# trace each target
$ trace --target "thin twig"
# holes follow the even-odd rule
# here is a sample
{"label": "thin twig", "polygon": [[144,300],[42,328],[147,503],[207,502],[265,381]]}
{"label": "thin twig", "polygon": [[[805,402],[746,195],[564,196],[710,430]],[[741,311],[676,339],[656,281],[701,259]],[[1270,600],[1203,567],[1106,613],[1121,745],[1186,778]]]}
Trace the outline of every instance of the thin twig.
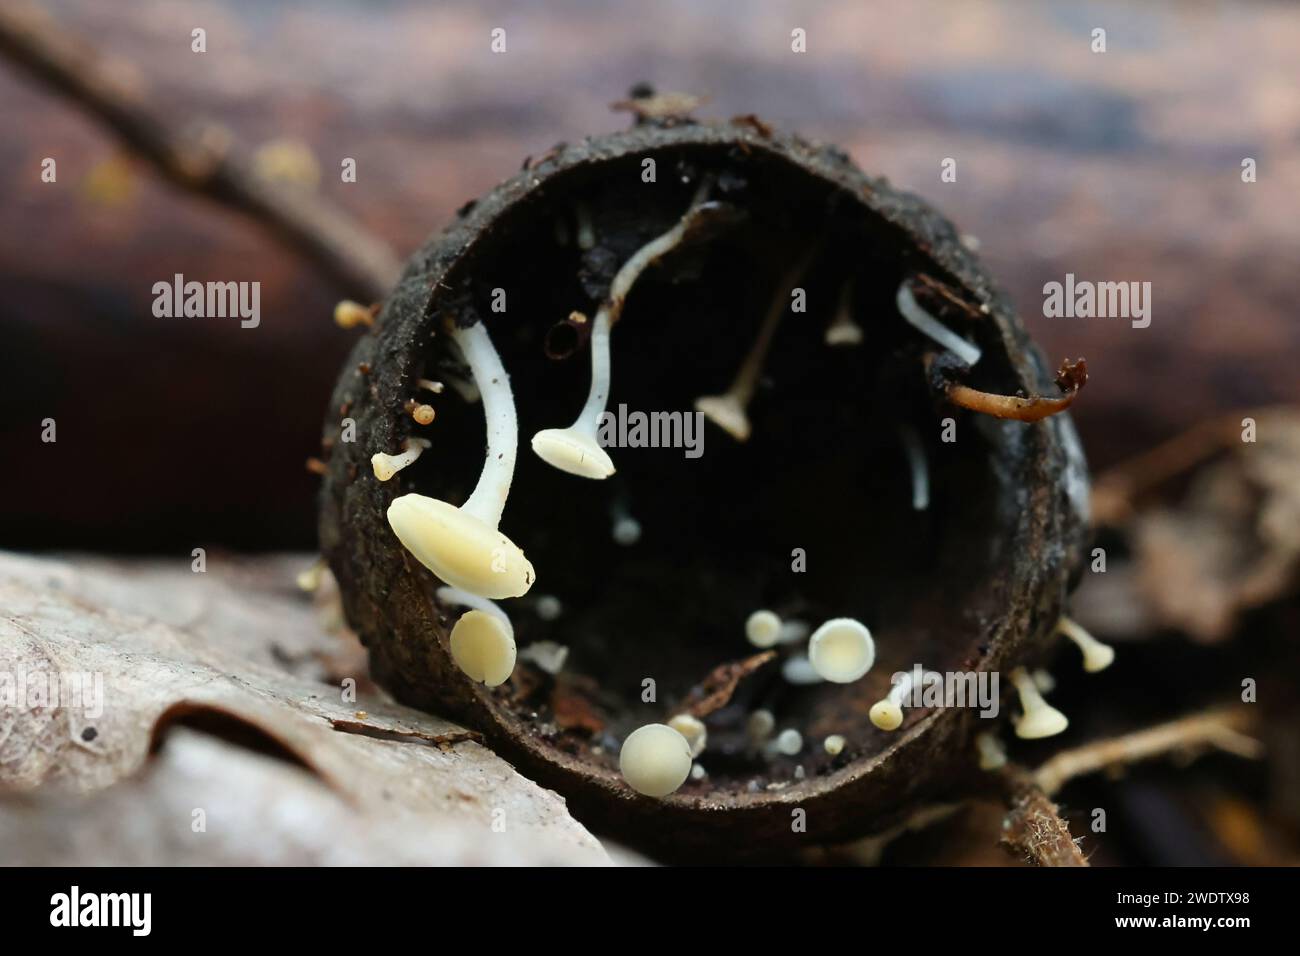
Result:
{"label": "thin twig", "polygon": [[1004,820],[1000,841],[1008,850],[1040,866],[1059,867],[1085,867],[1089,865],[1055,804],[1024,770],[1009,766],[1001,773],[1010,809]]}
{"label": "thin twig", "polygon": [[946,397],[954,405],[1002,419],[1010,419],[1026,422],[1036,422],[1069,409],[1087,381],[1087,367],[1085,359],[1081,358],[1074,363],[1064,359],[1056,376],[1056,383],[1063,393],[1058,397],[1033,395],[1026,398],[985,392],[953,381],[946,386]]}
{"label": "thin twig", "polygon": [[1032,779],[1047,797],[1054,796],[1069,780],[1111,767],[1131,764],[1173,752],[1194,752],[1207,749],[1216,749],[1248,759],[1258,759],[1264,750],[1262,744],[1241,732],[1247,725],[1245,715],[1238,711],[1226,710],[1191,716],[1118,737],[1094,742],[1074,749],[1059,752],[1033,772]]}
{"label": "thin twig", "polygon": [[179,187],[245,213],[275,234],[282,242],[313,260],[347,293],[375,301],[384,297],[395,283],[401,267],[389,246],[333,205],[302,188],[277,188],[232,155],[225,136],[182,133],[166,121],[158,109],[122,77],[132,72],[105,57],[31,5],[10,0],[0,10],[0,54],[81,107],[115,133],[131,149]]}
{"label": "thin twig", "polygon": [[775,658],[777,652],[770,650],[749,657],[719,665],[688,693],[681,711],[697,718],[703,718],[729,703],[741,680],[753,673]]}

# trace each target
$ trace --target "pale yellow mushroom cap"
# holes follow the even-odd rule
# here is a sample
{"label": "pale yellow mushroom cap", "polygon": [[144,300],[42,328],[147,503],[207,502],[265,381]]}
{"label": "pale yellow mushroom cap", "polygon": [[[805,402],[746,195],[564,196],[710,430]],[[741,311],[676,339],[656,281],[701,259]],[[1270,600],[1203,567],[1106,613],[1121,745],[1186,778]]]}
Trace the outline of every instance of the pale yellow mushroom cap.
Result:
{"label": "pale yellow mushroom cap", "polygon": [[877,702],[870,708],[869,715],[870,720],[877,728],[888,731],[896,730],[903,723],[903,712],[899,704],[889,698],[885,698]]}
{"label": "pale yellow mushroom cap", "polygon": [[592,479],[604,479],[615,473],[615,467],[609,455],[599,445],[595,437],[571,428],[561,429],[546,429],[535,433],[531,442],[534,452],[546,463],[564,472]]}
{"label": "pale yellow mushroom cap", "polygon": [[730,394],[717,396],[706,396],[695,399],[695,409],[739,441],[747,441],[751,432],[751,425],[745,409],[739,400]]}
{"label": "pale yellow mushroom cap", "polygon": [[451,653],[458,666],[473,680],[492,687],[502,684],[510,677],[516,663],[516,645],[509,628],[498,616],[475,609],[464,613],[453,627],[450,638]]}
{"label": "pale yellow mushroom cap", "polygon": [[782,622],[778,615],[769,610],[759,610],[752,613],[746,620],[745,629],[746,637],[751,644],[759,648],[771,648],[776,644],[781,634]]}
{"label": "pale yellow mushroom cap", "polygon": [[1053,736],[1062,732],[1068,727],[1068,718],[1045,701],[1024,668],[1020,667],[1015,669],[1010,675],[1019,695],[1024,714],[1015,724],[1016,736],[1022,739],[1038,739]]}
{"label": "pale yellow mushroom cap", "polygon": [[527,593],[535,579],[533,568],[521,549],[495,528],[447,502],[412,493],[398,497],[389,506],[387,516],[394,533],[412,555],[448,585],[490,599],[517,597]]}
{"label": "pale yellow mushroom cap", "polygon": [[707,729],[704,723],[692,715],[683,713],[675,716],[668,721],[668,725],[679,732],[687,741],[693,758],[698,757],[704,750],[707,744]]}
{"label": "pale yellow mushroom cap", "polygon": [[824,749],[827,754],[833,756],[837,756],[842,753],[846,744],[846,739],[841,735],[837,734],[833,734],[826,737],[823,742]]}
{"label": "pale yellow mushroom cap", "polygon": [[858,621],[848,618],[838,618],[827,621],[814,632],[809,641],[808,658],[816,672],[825,680],[836,683],[850,683],[857,680],[869,671],[874,662],[875,651],[874,642],[868,629]]}
{"label": "pale yellow mushroom cap", "polygon": [[664,724],[649,724],[636,729],[625,740],[620,753],[620,769],[626,782],[639,793],[656,798],[667,796],[677,790],[686,780],[691,770],[692,760],[689,743],[678,731]]}

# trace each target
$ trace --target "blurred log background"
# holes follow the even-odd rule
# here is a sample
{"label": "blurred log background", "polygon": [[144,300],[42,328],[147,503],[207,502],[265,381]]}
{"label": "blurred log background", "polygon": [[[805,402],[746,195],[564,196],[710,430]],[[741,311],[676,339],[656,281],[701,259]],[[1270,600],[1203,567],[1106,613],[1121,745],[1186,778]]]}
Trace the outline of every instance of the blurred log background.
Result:
{"label": "blurred log background", "polygon": [[[1075,415],[1094,466],[1106,466],[1219,411],[1297,399],[1296,265],[1300,260],[1300,85],[1295,83],[1300,11],[1286,3],[959,2],[955,0],[782,4],[583,2],[301,3],[50,0],[42,5],[57,22],[132,66],[129,74],[179,127],[210,119],[227,128],[241,148],[320,180],[316,188],[406,255],[462,205],[559,141],[624,126],[628,117],[607,110],[636,80],[709,96],[703,116],[757,112],[770,122],[844,145],[859,164],[929,198],[974,237],[1050,359],[1085,354],[1094,378]],[[353,336],[330,323],[332,304],[346,292],[244,218],[168,187],[74,106],[0,62],[0,173],[6,185],[0,263],[4,411],[0,428],[9,466],[0,471],[0,542],[7,546],[174,552],[200,545],[256,549],[313,547],[315,479],[302,466],[315,449],[327,394]],[[1117,319],[1044,319],[1041,286],[1069,272],[1086,279],[1152,281],[1154,321],[1144,330]],[[151,286],[180,272],[188,279],[260,280],[263,322],[245,330],[234,320],[153,318]],[[57,419],[58,444],[40,443],[41,419]],[[490,30],[507,29],[508,53],[489,52]],[[341,158],[357,159],[358,182],[340,183]],[[792,28],[808,30],[808,53],[790,52]],[[42,158],[58,160],[58,183],[40,182]],[[1108,53],[1090,52],[1092,28],[1107,29]],[[190,30],[206,29],[208,53],[191,53]],[[957,159],[957,182],[939,182],[942,158]],[[1242,158],[1258,161],[1258,183],[1241,182]]]}

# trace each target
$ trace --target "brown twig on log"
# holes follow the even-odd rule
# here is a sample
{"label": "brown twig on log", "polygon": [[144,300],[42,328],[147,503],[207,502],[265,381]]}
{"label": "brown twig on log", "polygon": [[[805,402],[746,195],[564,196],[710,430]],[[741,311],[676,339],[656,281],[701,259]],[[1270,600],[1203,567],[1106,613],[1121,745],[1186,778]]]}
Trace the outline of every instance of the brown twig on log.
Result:
{"label": "brown twig on log", "polygon": [[1062,867],[1085,867],[1089,864],[1059,813],[1059,809],[1036,783],[1033,777],[1022,769],[1009,767],[1002,774],[1010,809],[1004,820],[1000,841],[1010,852],[1020,855],[1039,866]]}
{"label": "brown twig on log", "polygon": [[1222,710],[1186,717],[1122,736],[1098,741],[1070,750],[1059,752],[1033,772],[1032,779],[1047,797],[1052,797],[1071,779],[1111,767],[1127,765],[1173,752],[1193,752],[1213,748],[1248,759],[1257,759],[1263,752],[1262,744],[1242,732],[1247,725],[1245,715],[1239,712]]}
{"label": "brown twig on log", "polygon": [[698,718],[703,718],[729,703],[740,681],[775,658],[777,652],[769,650],[740,660],[724,663],[713,670],[694,688],[688,693],[682,712]]}
{"label": "brown twig on log", "polygon": [[1087,381],[1087,366],[1084,358],[1075,361],[1063,360],[1056,377],[1056,383],[1063,395],[1055,398],[1033,395],[1027,398],[984,392],[959,383],[947,383],[946,398],[957,406],[999,418],[1030,422],[1035,422],[1066,410],[1073,402]]}
{"label": "brown twig on log", "polygon": [[282,242],[311,259],[346,291],[369,300],[382,299],[396,282],[401,267],[390,248],[341,210],[304,189],[277,188],[231,154],[225,135],[186,134],[172,127],[135,87],[123,79],[124,69],[54,23],[43,11],[16,1],[0,8],[0,53],[57,92],[74,101],[177,186],[244,213],[272,231]]}

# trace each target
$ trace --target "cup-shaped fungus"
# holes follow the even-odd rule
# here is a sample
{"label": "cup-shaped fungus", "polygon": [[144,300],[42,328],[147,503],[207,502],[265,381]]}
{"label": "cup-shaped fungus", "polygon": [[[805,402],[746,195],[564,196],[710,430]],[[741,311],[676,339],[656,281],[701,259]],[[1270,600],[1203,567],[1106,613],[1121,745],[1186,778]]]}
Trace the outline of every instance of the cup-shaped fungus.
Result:
{"label": "cup-shaped fungus", "polygon": [[[994,419],[958,404],[927,375],[927,357],[959,361],[972,386],[1006,396],[1044,394],[1053,381],[1007,301],[949,224],[921,201],[859,172],[841,151],[779,134],[752,120],[713,124],[644,118],[633,129],[560,147],[475,203],[414,257],[367,334],[359,336],[329,405],[320,541],[377,680],[404,702],[462,721],[530,777],[559,792],[590,826],[660,856],[701,860],[778,855],[892,826],[920,801],[938,799],[970,760],[977,724],[963,708],[933,708],[908,720],[909,733],[880,733],[868,714],[885,690],[873,677],[866,621],[891,661],[921,661],[941,672],[998,673],[1041,658],[1085,550],[1086,472],[1071,430],[1059,414],[1034,422]],[[507,522],[564,612],[512,614],[520,649],[549,641],[570,651],[557,675],[528,659],[505,686],[490,689],[457,666],[447,640],[457,617],[429,614],[438,579],[488,597],[523,593],[533,577],[527,561],[496,529],[514,461],[514,407],[506,418],[500,399],[513,393],[524,435],[579,416],[585,431],[607,407],[615,420],[618,493],[631,501],[644,533],[633,548],[611,535],[611,492],[575,483],[535,454],[520,456]],[[384,485],[370,478],[368,456],[419,431],[405,405],[423,377],[449,386],[437,402],[437,446]],[[770,606],[826,627],[807,649],[781,643],[784,627],[767,620],[755,648],[738,633],[755,609]],[[685,713],[708,725],[707,775],[690,783],[691,744],[666,722]],[[847,288],[862,338],[854,348],[827,348],[824,337]],[[587,345],[546,349],[557,316],[592,315]],[[696,400],[731,388],[725,410],[700,404],[744,443],[724,439],[696,414]],[[923,482],[900,445],[900,429],[911,429],[923,444]],[[697,229],[716,206],[739,212],[723,229]],[[608,474],[614,463],[584,451],[575,467]],[[490,331],[501,361],[488,363],[476,345]],[[639,175],[647,158],[656,161],[659,183],[648,189]],[[807,810],[807,832],[791,832],[790,807]],[[955,418],[958,442],[939,441],[946,417]],[[338,441],[346,418],[365,441]],[[620,370],[608,377],[610,327]],[[510,575],[490,570],[497,545]],[[574,242],[575,209],[590,220]],[[498,287],[508,292],[508,312],[495,309]],[[684,224],[681,242],[656,245]],[[390,502],[401,542],[385,523]],[[629,799],[629,785],[658,799]]]}
{"label": "cup-shaped fungus", "polygon": [[470,367],[482,398],[487,429],[487,453],[477,486],[461,507],[446,502],[412,492],[395,499],[387,509],[387,521],[403,546],[434,574],[453,587],[488,598],[518,597],[526,593],[534,582],[534,569],[520,548],[497,529],[512,483],[517,444],[517,418],[509,380],[482,322],[454,330],[453,336]]}
{"label": "cup-shaped fungus", "polygon": [[875,661],[875,646],[870,631],[859,621],[849,618],[837,618],[828,621],[815,630],[809,640],[808,658],[813,668],[823,679],[835,683],[851,683],[858,680],[870,670]]}
{"label": "cup-shaped fungus", "polygon": [[807,625],[799,621],[786,621],[770,610],[760,609],[750,614],[745,623],[745,632],[747,640],[754,646],[763,649],[771,648],[778,644],[793,643],[801,640],[808,635]]}

